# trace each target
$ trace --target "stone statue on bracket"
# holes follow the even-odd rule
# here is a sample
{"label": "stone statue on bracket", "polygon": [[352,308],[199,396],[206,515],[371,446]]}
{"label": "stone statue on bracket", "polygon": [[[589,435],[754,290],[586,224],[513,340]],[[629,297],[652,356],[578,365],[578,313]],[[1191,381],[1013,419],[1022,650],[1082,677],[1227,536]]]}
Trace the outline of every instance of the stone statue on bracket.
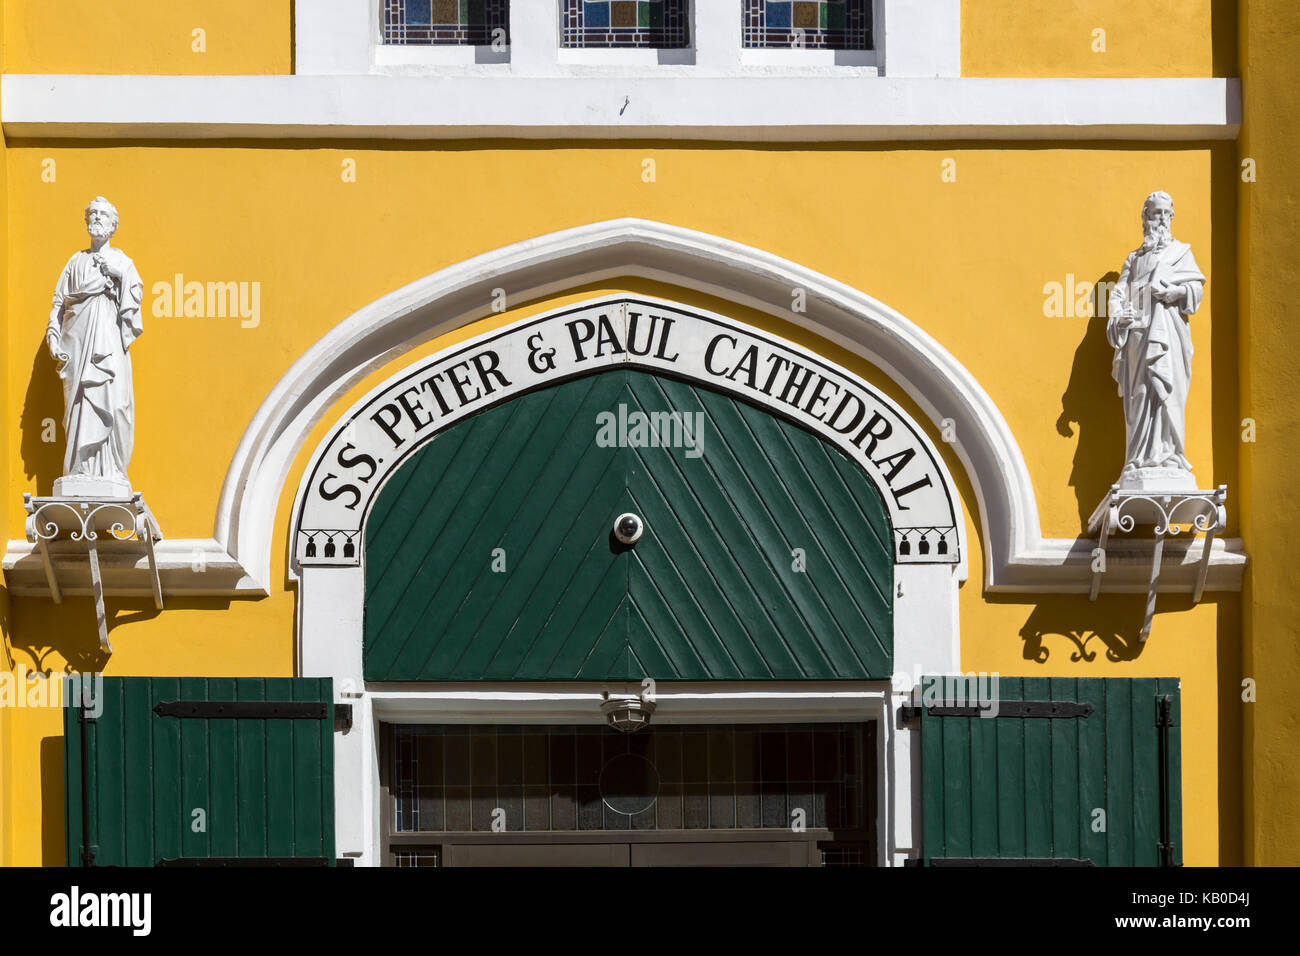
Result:
{"label": "stone statue on bracket", "polygon": [[89,248],[73,253],[58,279],[46,331],[46,341],[63,383],[65,410],[63,420],[66,438],[63,476],[54,482],[54,496],[81,497],[131,497],[131,487],[127,472],[134,439],[134,408],[130,346],[143,333],[141,316],[142,280],[129,256],[109,244],[120,222],[116,208],[103,197],[96,197],[85,209],[85,221],[91,241]]}
{"label": "stone statue on bracket", "polygon": [[1173,200],[1168,193],[1159,190],[1148,195],[1142,212],[1144,240],[1140,247],[1128,255],[1118,281],[1109,298],[1108,339],[1115,351],[1112,369],[1123,404],[1126,427],[1126,449],[1118,487],[1126,491],[1194,491],[1198,487],[1186,455],[1185,407],[1188,398],[1193,350],[1188,317],[1199,308],[1206,279],[1197,266],[1189,245],[1172,237]]}

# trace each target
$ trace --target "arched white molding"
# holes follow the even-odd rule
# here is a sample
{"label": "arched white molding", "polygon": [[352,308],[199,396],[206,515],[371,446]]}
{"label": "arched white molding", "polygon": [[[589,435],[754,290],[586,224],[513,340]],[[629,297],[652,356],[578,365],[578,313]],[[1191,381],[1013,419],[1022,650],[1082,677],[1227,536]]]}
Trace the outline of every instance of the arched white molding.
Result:
{"label": "arched white molding", "polygon": [[[690,288],[791,321],[863,357],[899,384],[936,426],[950,418],[957,440],[952,445],[974,490],[982,538],[986,588],[999,591],[1087,592],[1091,581],[1091,539],[1042,539],[1034,493],[1025,462],[1009,427],[988,394],[943,346],[907,318],[858,290],[784,258],[718,236],[653,221],[625,218],[578,226],[505,246],[447,267],[380,298],[351,315],[310,347],[288,370],[260,406],[239,443],[222,488],[213,539],[164,542],[158,556],[166,594],[268,593],[270,582],[270,553],[279,499],[292,464],[309,432],[348,389],[369,373],[420,344],[489,314],[495,288],[503,288],[514,303],[543,297],[583,284],[624,276],[637,276]],[[1135,539],[1124,544],[1138,560],[1128,561],[1112,546],[1106,590],[1146,591],[1152,543]],[[1214,541],[1207,589],[1239,591],[1245,559],[1239,539]],[[6,577],[15,593],[38,592],[44,586],[40,560],[26,541],[12,541],[5,556]],[[1200,537],[1179,553],[1167,547],[1161,589],[1190,591],[1203,546]],[[791,288],[805,290],[807,312],[790,312]],[[192,571],[196,553],[203,555],[202,572]]]}
{"label": "arched white molding", "polygon": [[[896,311],[856,289],[776,255],[717,236],[653,221],[625,218],[576,227],[525,240],[452,265],[378,299],[336,326],[296,361],[260,407],[240,443],[223,487],[214,537],[260,582],[267,582],[275,511],[288,471],[309,431],[354,383],[413,347],[489,314],[495,288],[503,288],[515,303],[556,294],[578,285],[632,275],[690,288],[792,321],[864,358],[898,383],[936,425],[951,418],[957,441],[952,443],[974,489],[982,531],[986,587],[999,591],[1087,591],[1090,581],[1091,541],[1042,538],[1034,493],[1023,455],[996,405],[965,368],[930,335]],[[1208,588],[1239,590],[1243,559],[1238,541],[1216,542]],[[1200,551],[1200,539],[1161,578],[1170,589],[1190,586]],[[1146,589],[1146,575],[1139,563],[1128,572],[1114,560],[1107,588]],[[805,289],[807,312],[790,312],[791,288]]]}

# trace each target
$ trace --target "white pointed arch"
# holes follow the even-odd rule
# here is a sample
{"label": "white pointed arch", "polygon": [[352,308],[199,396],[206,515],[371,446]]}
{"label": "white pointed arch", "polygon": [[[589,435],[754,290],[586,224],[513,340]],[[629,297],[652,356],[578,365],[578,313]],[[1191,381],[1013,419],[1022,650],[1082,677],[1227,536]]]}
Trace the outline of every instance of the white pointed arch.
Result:
{"label": "white pointed arch", "polygon": [[[1088,591],[1092,542],[1076,539],[1043,539],[1032,485],[1023,456],[1005,419],[980,384],[938,341],[901,314],[855,288],[779,256],[715,235],[649,220],[622,218],[570,228],[514,243],[451,265],[386,295],[354,313],[322,337],[294,363],[263,402],[242,437],[223,485],[211,547],[240,578],[233,591],[268,591],[275,514],[288,473],[310,431],[348,390],[372,371],[418,345],[488,315],[496,288],[506,288],[515,302],[539,299],[585,284],[625,276],[643,277],[691,289],[793,322],[865,359],[898,384],[936,426],[949,419],[957,439],[950,444],[964,467],[977,502],[983,549],[984,585],[992,591]],[[1207,589],[1239,591],[1244,560],[1238,541],[1216,541]],[[1189,587],[1200,555],[1199,540],[1161,580],[1162,590]],[[1144,591],[1145,574],[1117,568],[1112,586]],[[791,288],[805,289],[807,312],[790,312]]]}
{"label": "white pointed arch", "polygon": [[[721,237],[657,222],[628,218],[575,227],[509,245],[443,269],[376,300],[341,322],[299,358],[266,398],[242,438],[223,486],[214,537],[257,583],[267,584],[275,513],[287,474],[308,433],[352,385],[399,354],[489,314],[493,288],[506,288],[514,301],[542,298],[582,284],[629,275],[680,285],[794,322],[866,359],[896,381],[935,424],[950,418],[961,441],[953,443],[974,487],[984,533],[986,583],[993,585],[1016,555],[1031,552],[1040,539],[1037,511],[1025,463],[1007,425],[988,395],[947,350],[910,320],[854,288],[778,256]],[[806,289],[806,313],[790,312],[790,288]]]}

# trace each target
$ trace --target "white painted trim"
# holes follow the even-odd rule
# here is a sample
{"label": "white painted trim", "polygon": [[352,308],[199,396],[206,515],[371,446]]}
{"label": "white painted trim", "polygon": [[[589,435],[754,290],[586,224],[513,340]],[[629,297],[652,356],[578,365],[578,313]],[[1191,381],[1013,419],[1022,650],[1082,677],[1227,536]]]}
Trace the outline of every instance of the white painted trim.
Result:
{"label": "white painted trim", "polygon": [[[1029,471],[1010,428],[987,393],[950,353],[915,323],[858,290],[778,256],[717,236],[646,220],[618,219],[558,231],[482,254],[431,274],[366,306],[331,329],[291,366],[260,406],[243,434],[223,484],[214,532],[216,546],[255,583],[249,592],[269,591],[271,547],[279,499],[290,470],[308,434],[352,385],[405,351],[489,314],[493,288],[504,287],[516,302],[540,298],[591,282],[631,275],[683,286],[790,320],[866,359],[899,384],[935,425],[952,417],[961,440],[953,445],[974,489],[984,545],[985,586],[992,591],[1086,593],[1090,587],[1092,539],[1043,539]],[[1152,541],[1126,539],[1109,546],[1105,591],[1145,591]],[[1203,538],[1167,540],[1160,590],[1191,592]],[[1246,559],[1238,539],[1214,541],[1207,585],[1209,591],[1239,591]],[[3,564],[10,588],[36,582],[35,593],[41,593],[39,561],[26,541],[10,541]],[[230,594],[228,585],[193,574],[190,593]],[[790,313],[791,287],[807,290],[808,313]],[[177,575],[190,562],[171,557]]]}
{"label": "white painted trim", "polygon": [[874,42],[883,59],[885,75],[891,77],[957,77],[961,75],[961,0],[877,0]]}
{"label": "white painted trim", "polygon": [[1240,122],[1240,82],[1236,79],[1049,79],[861,77],[852,75],[750,76],[702,76],[680,72],[693,68],[664,66],[656,71],[678,70],[674,75],[537,77],[511,75],[223,76],[158,76],[4,75],[0,89],[0,116],[7,137],[212,139],[229,137],[423,139],[497,137],[613,139],[635,137],[776,141],[842,140],[853,141],[958,139],[1187,140],[1236,138]]}
{"label": "white painted trim", "polygon": [[[353,728],[335,739],[336,852],[363,866],[381,865],[379,723],[425,723],[602,724],[600,689],[622,690],[618,684],[508,684],[425,684],[419,689],[377,685],[356,696],[338,698],[353,705]],[[657,685],[654,724],[712,723],[851,722],[873,720],[877,727],[877,824],[879,865],[897,865],[920,850],[921,789],[912,765],[919,765],[919,733],[898,724],[897,708],[909,702],[909,694],[895,693],[883,682],[741,683],[661,683]]]}

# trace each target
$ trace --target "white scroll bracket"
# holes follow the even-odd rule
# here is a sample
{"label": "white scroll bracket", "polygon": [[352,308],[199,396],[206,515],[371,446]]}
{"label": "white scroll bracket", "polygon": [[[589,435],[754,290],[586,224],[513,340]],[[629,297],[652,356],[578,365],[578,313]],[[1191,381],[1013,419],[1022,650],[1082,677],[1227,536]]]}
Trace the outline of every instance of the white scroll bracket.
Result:
{"label": "white scroll bracket", "polygon": [[145,558],[155,606],[161,611],[164,604],[154,544],[164,538],[159,526],[140,493],[133,493],[128,497],[37,497],[25,493],[26,539],[36,545],[41,557],[50,596],[55,603],[62,603],[64,592],[56,574],[55,557],[62,559],[69,555],[78,564],[80,552],[84,549],[88,565],[100,646],[105,653],[111,654],[103,596],[104,590],[100,564],[100,549],[112,550],[115,558]]}
{"label": "white scroll bracket", "polygon": [[1193,589],[1193,602],[1199,602],[1204,591],[1214,539],[1225,529],[1227,485],[1221,485],[1214,489],[1181,490],[1165,493],[1149,490],[1124,490],[1116,483],[1093,512],[1088,523],[1088,534],[1100,533],[1099,542],[1100,561],[1094,561],[1089,597],[1093,601],[1097,600],[1105,567],[1105,553],[1110,535],[1131,533],[1137,526],[1153,526],[1154,548],[1143,627],[1138,635],[1141,642],[1150,636],[1166,537],[1187,533],[1193,536],[1203,532],[1205,538]]}

